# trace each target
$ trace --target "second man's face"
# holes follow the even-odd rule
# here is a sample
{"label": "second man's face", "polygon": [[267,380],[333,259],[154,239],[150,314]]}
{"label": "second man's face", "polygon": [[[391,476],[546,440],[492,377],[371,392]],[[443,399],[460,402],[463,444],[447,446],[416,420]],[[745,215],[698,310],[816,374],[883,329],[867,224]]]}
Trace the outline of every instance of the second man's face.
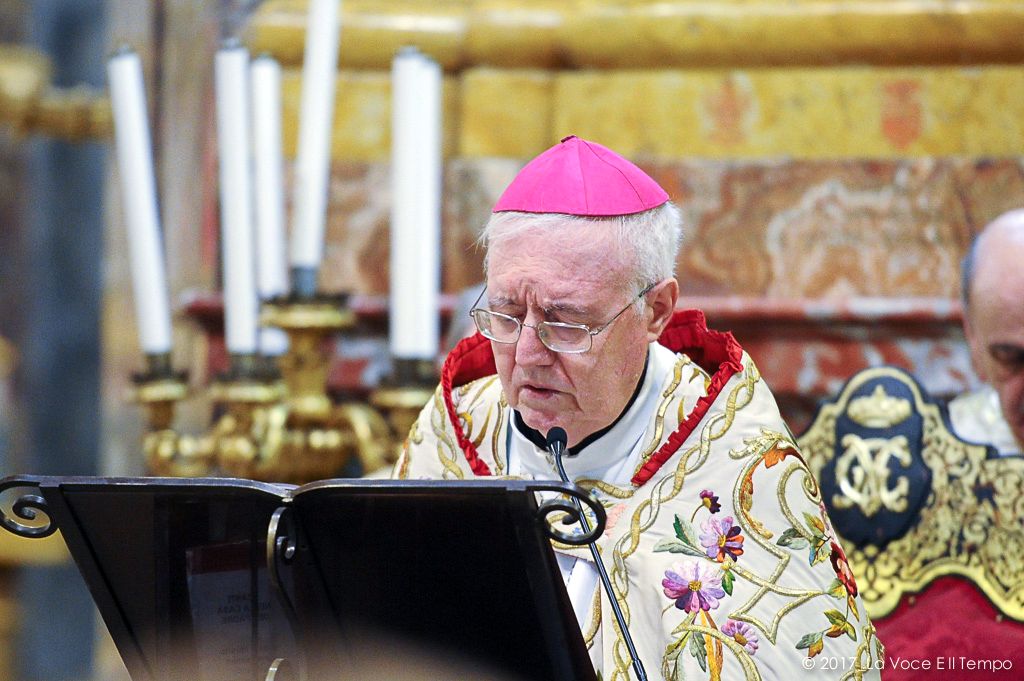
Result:
{"label": "second man's face", "polygon": [[998,393],[1003,415],[1020,446],[1024,448],[1024,297],[1012,301],[1001,295],[973,295],[969,315],[968,339],[975,368],[980,378],[990,384]]}

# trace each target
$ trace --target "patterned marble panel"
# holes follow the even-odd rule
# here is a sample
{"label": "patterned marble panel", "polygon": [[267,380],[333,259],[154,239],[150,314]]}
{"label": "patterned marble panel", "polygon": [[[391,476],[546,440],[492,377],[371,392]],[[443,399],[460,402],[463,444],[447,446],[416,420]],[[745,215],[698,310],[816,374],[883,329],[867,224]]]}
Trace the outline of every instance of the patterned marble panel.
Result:
{"label": "patterned marble panel", "polygon": [[[1000,212],[1024,205],[1024,168],[1019,160],[924,159],[891,161],[802,161],[754,162],[682,161],[674,163],[641,163],[684,210],[685,238],[678,269],[684,295],[717,296],[730,295],[784,299],[855,297],[859,296],[955,298],[958,294],[959,262],[972,235]],[[323,284],[328,289],[374,294],[387,292],[389,203],[388,166],[382,163],[335,163],[333,176]],[[508,159],[461,159],[446,163],[443,226],[443,290],[453,293],[480,280],[482,254],[473,245],[494,201],[524,161]]]}
{"label": "patterned marble panel", "polygon": [[[722,69],[678,69],[558,71],[474,68],[445,77],[443,104],[443,152],[447,158],[531,157],[568,133],[598,140],[628,157],[745,159],[764,158],[834,159],[843,158],[906,158],[940,156],[1005,156],[1024,152],[1024,72],[1017,66],[992,65],[977,67],[837,67],[730,70]],[[391,93],[389,70],[339,71],[332,140],[333,158],[346,161],[386,161],[390,155]],[[293,157],[298,137],[301,71],[288,68],[283,77],[285,153]],[[192,121],[195,113],[182,106],[185,120]]]}
{"label": "patterned marble panel", "polygon": [[740,294],[784,298],[864,296],[956,296],[959,263],[973,230],[1005,208],[1024,203],[1024,177],[1017,161],[998,162],[1005,174],[1016,175],[1016,186],[995,207],[966,205],[962,189],[974,180],[970,162],[931,161],[875,162],[796,162],[773,164],[686,164],[672,168],[664,177],[671,196],[678,197],[690,226],[679,267],[684,290],[696,294]]}
{"label": "patterned marble panel", "polygon": [[1004,155],[1024,152],[1024,73],[1018,66],[986,66],[975,68],[943,67],[892,68],[884,67],[838,67],[731,70],[725,69],[667,69],[559,72],[556,82],[552,137],[571,133],[597,140],[627,156],[731,158],[795,157],[800,158],[896,158],[937,155]]}
{"label": "patterned marble panel", "polygon": [[790,300],[733,297],[729,298],[683,298],[680,306],[704,309],[711,327],[732,332],[754,360],[769,383],[791,428],[798,433],[809,424],[820,398],[834,395],[851,375],[864,368],[886,364],[899,366],[911,371],[932,395],[944,399],[977,386],[960,324],[961,312],[958,301],[942,298],[855,298],[843,300],[814,299]]}
{"label": "patterned marble panel", "polygon": [[[390,206],[389,166],[381,163],[334,163],[332,174],[325,255],[320,282],[324,290],[374,294],[387,293],[389,284]],[[483,253],[475,245],[481,228],[488,218],[490,210],[500,193],[522,165],[522,161],[500,160],[477,162],[456,160],[447,162],[444,177],[442,233],[442,291],[455,292],[481,281]]]}
{"label": "patterned marble panel", "polygon": [[651,172],[683,208],[688,228],[679,270],[685,293],[705,295],[757,295],[782,298],[838,298],[846,296],[921,296],[954,297],[958,294],[959,261],[973,233],[1005,209],[1024,205],[1024,170],[1018,160],[927,159],[910,161],[863,161],[751,163],[718,164],[702,161],[649,167]]}
{"label": "patterned marble panel", "polygon": [[464,71],[461,77],[461,112],[458,147],[461,156],[473,158],[530,156],[545,149],[553,143],[550,127],[552,113],[554,73],[550,71],[509,69],[476,68]]}

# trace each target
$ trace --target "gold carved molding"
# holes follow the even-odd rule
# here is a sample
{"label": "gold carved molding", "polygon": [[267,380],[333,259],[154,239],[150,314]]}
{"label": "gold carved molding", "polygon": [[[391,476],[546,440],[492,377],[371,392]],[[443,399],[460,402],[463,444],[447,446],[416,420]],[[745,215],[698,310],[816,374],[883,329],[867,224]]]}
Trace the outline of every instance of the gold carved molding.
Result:
{"label": "gold carved molding", "polygon": [[[1004,0],[959,0],[955,3],[924,1],[851,3],[840,0],[704,0],[446,0],[344,0],[341,18],[345,47],[338,53],[342,69],[387,69],[397,48],[413,43],[451,72],[476,66],[507,68],[570,68],[737,67],[855,64],[893,65],[1018,63],[1024,56],[1024,6]],[[302,63],[307,0],[265,0],[250,18],[246,40],[253,52],[269,52],[285,63]]]}
{"label": "gold carved molding", "polygon": [[112,115],[109,100],[105,92],[84,86],[65,88],[51,85],[52,67],[47,57],[40,51],[20,45],[0,44],[0,123],[7,123],[20,133],[37,132],[72,141],[108,137],[112,130]]}
{"label": "gold carved molding", "polygon": [[5,380],[12,372],[14,367],[16,355],[13,345],[0,335],[0,380]]}
{"label": "gold carved molding", "polygon": [[[935,578],[958,575],[975,584],[1004,616],[1024,622],[1024,457],[989,457],[986,447],[961,441],[948,428],[938,405],[926,401],[919,386],[906,372],[888,366],[860,371],[849,381],[835,401],[822,407],[808,431],[798,441],[810,469],[820,481],[826,465],[835,457],[835,486],[855,490],[843,503],[827,500],[839,509],[857,506],[868,520],[883,508],[899,513],[906,503],[907,479],[889,469],[889,459],[898,458],[897,472],[910,464],[910,445],[903,436],[886,437],[882,425],[878,438],[846,437],[840,444],[841,454],[836,458],[837,419],[845,413],[852,418],[853,395],[867,383],[885,378],[902,382],[913,396],[911,408],[922,417],[921,457],[931,473],[931,489],[910,529],[881,549],[871,544],[856,548],[849,539],[843,540],[867,609],[873,618],[883,618],[893,611],[904,596],[922,592]],[[876,404],[889,398],[880,384],[870,397]],[[836,526],[837,532],[843,537],[843,527]],[[849,451],[850,460],[840,464]]]}

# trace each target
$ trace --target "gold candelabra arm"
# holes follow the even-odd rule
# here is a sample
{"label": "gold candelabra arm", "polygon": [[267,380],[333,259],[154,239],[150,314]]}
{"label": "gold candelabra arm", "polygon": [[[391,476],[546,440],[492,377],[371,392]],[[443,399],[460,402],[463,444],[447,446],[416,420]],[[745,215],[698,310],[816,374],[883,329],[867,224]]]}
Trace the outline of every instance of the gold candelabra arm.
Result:
{"label": "gold candelabra arm", "polygon": [[212,438],[182,435],[172,428],[176,404],[188,396],[188,385],[183,375],[165,371],[152,371],[155,362],[151,361],[151,371],[135,377],[135,399],[145,407],[147,421],[147,431],[143,440],[143,449],[148,472],[153,475],[183,477],[197,477],[209,474],[214,461],[215,444]]}
{"label": "gold candelabra arm", "polygon": [[286,450],[286,408],[281,402],[281,387],[277,384],[237,381],[215,385],[211,390],[215,402],[222,405],[226,409],[213,425],[211,433],[220,470],[229,476],[266,480],[289,481]]}
{"label": "gold candelabra arm", "polygon": [[215,442],[210,437],[196,437],[180,434],[172,430],[163,430],[148,432],[143,439],[143,446],[148,470],[151,475],[177,477],[202,477],[210,474],[215,456]]}
{"label": "gold candelabra arm", "polygon": [[6,379],[12,372],[14,368],[16,357],[16,353],[13,345],[0,335],[0,380]]}
{"label": "gold candelabra arm", "polygon": [[289,336],[289,349],[277,361],[278,372],[268,373],[262,358],[251,355],[232,355],[230,371],[213,383],[207,392],[218,414],[207,433],[197,438],[179,434],[173,427],[175,406],[189,394],[185,378],[171,370],[169,354],[147,356],[147,373],[136,377],[136,400],[145,406],[149,428],[143,444],[150,473],[174,476],[224,475],[277,482],[300,483],[347,474],[347,463],[357,458],[364,474],[381,474],[397,460],[403,442],[424,404],[430,399],[436,379],[432,362],[396,361],[394,379],[372,396],[373,406],[357,403],[336,404],[326,390],[331,353],[328,342],[331,335],[354,324],[354,313],[344,306],[344,299],[323,297],[303,298],[292,297],[264,304],[261,316],[262,324],[282,328]]}
{"label": "gold candelabra arm", "polygon": [[345,424],[334,417],[329,409],[326,413],[295,410],[293,400],[285,399],[286,393],[281,385],[236,382],[213,386],[213,399],[225,407],[225,412],[213,426],[213,436],[219,469],[227,475],[268,481],[300,483],[335,476],[353,454],[355,440]]}
{"label": "gold candelabra arm", "polygon": [[392,432],[387,421],[380,412],[365,404],[352,402],[338,405],[335,409],[336,417],[345,432],[350,435],[350,446],[360,462],[364,475],[380,474],[391,468],[397,459]]}

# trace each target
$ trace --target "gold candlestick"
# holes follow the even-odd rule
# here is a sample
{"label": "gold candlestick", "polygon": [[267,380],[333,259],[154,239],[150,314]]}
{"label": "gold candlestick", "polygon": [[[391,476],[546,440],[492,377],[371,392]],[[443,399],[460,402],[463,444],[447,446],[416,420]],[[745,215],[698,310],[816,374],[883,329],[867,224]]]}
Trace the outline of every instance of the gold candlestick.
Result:
{"label": "gold candlestick", "polygon": [[324,345],[329,337],[354,325],[355,317],[351,310],[342,307],[343,299],[285,300],[268,301],[262,308],[261,324],[283,329],[289,337],[289,347],[286,353],[277,360],[287,391],[287,401],[290,409],[289,420],[296,427],[306,424],[322,425],[330,419],[333,406],[326,390],[330,356]]}
{"label": "gold candlestick", "polygon": [[391,465],[398,459],[407,437],[421,410],[434,395],[437,378],[433,362],[426,360],[403,359],[395,358],[391,375],[370,395],[370,403],[386,414],[391,433],[392,444],[387,454],[387,460]]}
{"label": "gold candlestick", "polygon": [[192,477],[207,475],[213,467],[215,456],[215,443],[210,437],[193,437],[177,433],[172,427],[176,404],[189,395],[187,376],[184,372],[174,372],[171,367],[169,354],[155,354],[146,356],[147,371],[133,376],[135,401],[143,405],[147,414],[148,428],[143,441],[143,448],[147,469],[152,475]]}
{"label": "gold candlestick", "polygon": [[231,370],[212,384],[209,392],[211,400],[224,411],[213,425],[210,435],[214,442],[219,471],[228,476],[274,481],[288,481],[289,467],[285,460],[282,444],[281,427],[274,425],[282,420],[274,417],[274,412],[283,410],[281,403],[283,388],[277,377],[261,370],[259,359],[253,355],[232,356]]}

